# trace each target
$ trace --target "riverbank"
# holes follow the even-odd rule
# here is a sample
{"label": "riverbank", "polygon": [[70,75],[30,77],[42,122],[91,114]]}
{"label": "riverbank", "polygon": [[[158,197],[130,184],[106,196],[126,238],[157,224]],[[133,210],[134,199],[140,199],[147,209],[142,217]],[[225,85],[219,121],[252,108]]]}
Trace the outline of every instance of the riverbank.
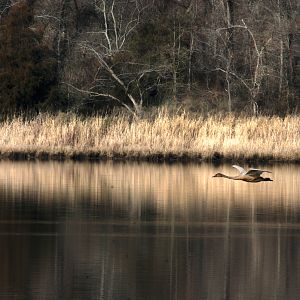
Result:
{"label": "riverbank", "polygon": [[42,115],[29,120],[19,117],[2,122],[0,129],[0,157],[11,159],[79,159],[91,159],[95,160],[104,159],[127,159],[157,161],[209,161],[213,160],[222,161],[277,161],[300,162],[300,116],[274,117],[247,117],[225,116],[218,115],[206,117],[192,115],[185,113],[174,115],[160,109],[156,114],[136,120],[125,114],[119,114],[111,116],[99,116],[82,118],[72,114],[60,114],[56,116]]}

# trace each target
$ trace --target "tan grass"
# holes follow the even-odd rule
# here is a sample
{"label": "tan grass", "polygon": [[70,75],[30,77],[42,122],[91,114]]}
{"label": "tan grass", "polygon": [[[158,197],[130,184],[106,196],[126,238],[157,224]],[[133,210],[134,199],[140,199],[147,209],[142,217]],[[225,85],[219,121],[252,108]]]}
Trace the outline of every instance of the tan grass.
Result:
{"label": "tan grass", "polygon": [[30,153],[37,156],[42,153],[55,154],[59,153],[67,157],[80,153],[90,155],[112,157],[134,157],[138,158],[149,157],[201,157],[205,159],[210,159],[218,154],[222,157],[233,159],[247,159],[256,158],[292,161],[300,159],[300,116],[288,116],[284,118],[263,116],[257,117],[213,116],[208,117],[194,116],[184,113],[177,115],[170,114],[160,109],[154,116],[132,121],[130,117],[124,114],[109,116],[100,116],[81,118],[75,115],[68,115],[60,114],[56,116],[46,115],[41,115],[33,119],[24,121],[21,117],[2,122],[0,129],[0,152],[4,155],[11,153]]}

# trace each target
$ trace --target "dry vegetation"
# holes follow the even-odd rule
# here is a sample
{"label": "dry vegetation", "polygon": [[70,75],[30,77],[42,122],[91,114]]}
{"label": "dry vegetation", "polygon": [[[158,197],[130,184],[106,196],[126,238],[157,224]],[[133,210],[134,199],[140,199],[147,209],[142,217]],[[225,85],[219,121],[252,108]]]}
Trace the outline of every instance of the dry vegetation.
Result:
{"label": "dry vegetation", "polygon": [[171,114],[162,109],[151,116],[132,121],[130,117],[124,114],[120,114],[112,116],[100,116],[81,118],[75,115],[61,114],[56,116],[46,115],[41,115],[30,120],[19,117],[2,122],[0,130],[0,151],[2,157],[19,158],[105,158],[127,158],[160,160],[179,159],[225,159],[229,160],[244,159],[295,161],[300,160],[300,116],[274,117],[241,117],[216,115],[207,117],[195,116],[186,113],[176,114]]}

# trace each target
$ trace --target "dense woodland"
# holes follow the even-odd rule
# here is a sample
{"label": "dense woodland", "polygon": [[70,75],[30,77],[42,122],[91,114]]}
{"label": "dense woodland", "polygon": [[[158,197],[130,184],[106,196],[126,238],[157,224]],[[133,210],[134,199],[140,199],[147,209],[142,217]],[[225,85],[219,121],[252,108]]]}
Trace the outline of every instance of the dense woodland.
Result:
{"label": "dense woodland", "polygon": [[95,0],[34,0],[22,1],[0,0],[0,110],[2,114],[32,111],[71,111],[83,113],[108,112],[117,107],[122,107],[135,115],[140,114],[146,108],[163,104],[201,112],[229,111],[256,114],[282,114],[296,112],[300,109],[300,67],[299,0],[293,0]]}

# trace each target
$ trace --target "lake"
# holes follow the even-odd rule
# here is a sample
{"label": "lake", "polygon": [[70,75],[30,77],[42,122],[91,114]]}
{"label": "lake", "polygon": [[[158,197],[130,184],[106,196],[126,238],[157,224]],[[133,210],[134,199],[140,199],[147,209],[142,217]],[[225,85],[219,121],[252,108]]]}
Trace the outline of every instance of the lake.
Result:
{"label": "lake", "polygon": [[300,165],[284,164],[265,167],[272,172],[273,182],[247,183],[212,177],[218,171],[232,176],[238,172],[229,165],[195,164],[157,164],[126,162],[103,162],[99,163],[77,162],[19,162],[1,161],[0,169],[0,299],[174,299],[239,299],[244,300],[299,299],[300,292]]}

